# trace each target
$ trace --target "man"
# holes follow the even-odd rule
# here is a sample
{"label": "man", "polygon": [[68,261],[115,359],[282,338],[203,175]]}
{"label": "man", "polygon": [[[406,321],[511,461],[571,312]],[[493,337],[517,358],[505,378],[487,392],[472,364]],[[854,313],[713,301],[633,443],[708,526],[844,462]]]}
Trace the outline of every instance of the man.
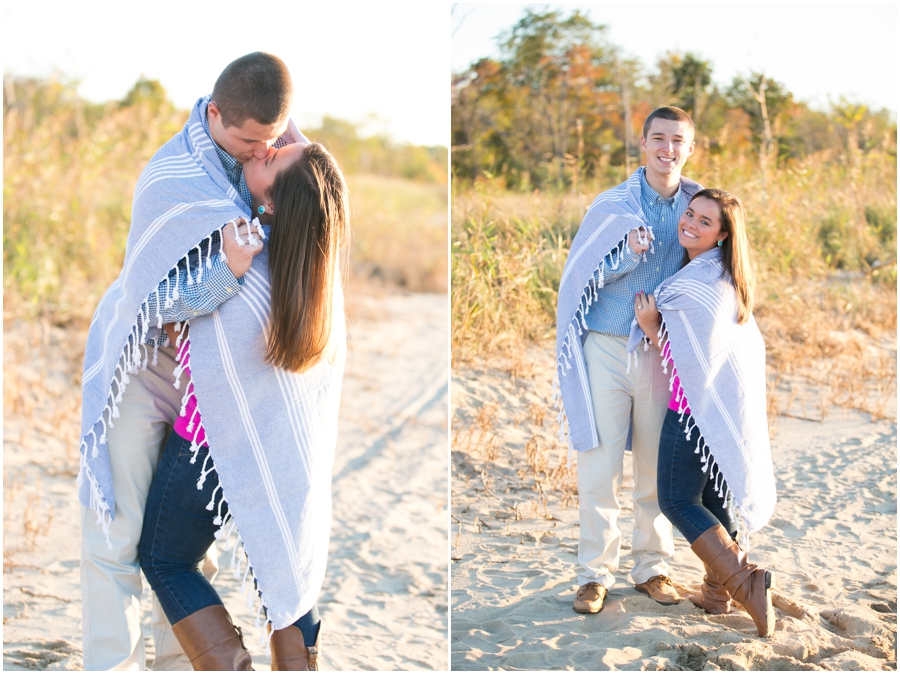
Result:
{"label": "man", "polygon": [[[222,185],[221,199],[206,208],[185,207],[191,227],[204,233],[183,243],[182,255],[204,235],[210,236],[197,246],[200,267],[183,258],[157,286],[154,303],[146,299],[137,313],[137,331],[143,343],[131,345],[131,353],[144,351],[143,368],[127,366],[129,349],[126,341],[125,369],[113,372],[113,387],[102,374],[101,361],[118,360],[120,344],[113,349],[92,325],[85,360],[81,486],[82,516],[82,584],[84,669],[145,669],[145,656],[140,624],[139,603],[142,592],[137,547],[141,533],[145,503],[162,446],[181,408],[183,391],[174,388],[175,350],[160,325],[208,314],[240,291],[245,273],[262,246],[239,245],[233,236],[220,237],[218,230],[230,219],[224,213],[249,215],[251,200],[241,165],[251,157],[264,158],[271,147],[304,140],[288,118],[294,88],[286,65],[273,55],[258,52],[236,59],[219,75],[210,98],[198,101],[200,123],[186,126],[184,132],[215,147],[214,164],[207,165],[190,155],[147,165],[135,189],[135,213],[147,186],[166,179],[168,191],[175,192],[190,179],[206,176]],[[153,633],[156,646],[155,670],[192,669],[154,597]],[[126,268],[98,305],[95,322],[99,323],[105,305],[122,302],[135,274],[129,275],[130,253],[126,251]],[[88,411],[89,385],[100,391],[122,393],[99,415]],[[176,241],[184,230],[173,218],[163,236]],[[217,572],[212,553],[203,568],[209,579]],[[134,255],[134,243],[129,236],[129,252]],[[246,223],[237,232],[246,238]],[[150,364],[148,347],[156,352]]]}
{"label": "man", "polygon": [[561,406],[566,420],[570,449],[578,451],[578,479],[580,527],[578,591],[574,601],[575,612],[599,613],[619,565],[621,533],[617,524],[620,509],[617,494],[622,482],[624,451],[631,446],[634,471],[634,529],[632,551],[635,561],[631,574],[636,589],[664,605],[682,600],[668,576],[668,560],[674,553],[672,526],[659,510],[656,486],[656,469],[660,433],[670,395],[668,378],[657,360],[648,354],[631,363],[626,355],[626,344],[634,314],[634,297],[641,291],[651,294],[659,283],[680,268],[684,252],[677,239],[677,223],[699,185],[681,176],[681,170],[694,148],[694,126],[688,114],[675,107],[663,107],[648,115],[640,142],[647,161],[627,182],[597,196],[574,239],[560,285],[557,319],[557,359]]}

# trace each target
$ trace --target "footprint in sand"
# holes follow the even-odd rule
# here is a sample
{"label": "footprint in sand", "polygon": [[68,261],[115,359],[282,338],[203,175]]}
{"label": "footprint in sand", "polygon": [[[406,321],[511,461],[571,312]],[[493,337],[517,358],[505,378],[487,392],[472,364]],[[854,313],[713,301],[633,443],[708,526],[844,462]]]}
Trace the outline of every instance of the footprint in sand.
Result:
{"label": "footprint in sand", "polygon": [[803,538],[807,533],[801,528],[799,528],[793,523],[784,519],[778,518],[774,518],[769,523],[769,525],[781,530],[784,535],[790,538],[795,539]]}

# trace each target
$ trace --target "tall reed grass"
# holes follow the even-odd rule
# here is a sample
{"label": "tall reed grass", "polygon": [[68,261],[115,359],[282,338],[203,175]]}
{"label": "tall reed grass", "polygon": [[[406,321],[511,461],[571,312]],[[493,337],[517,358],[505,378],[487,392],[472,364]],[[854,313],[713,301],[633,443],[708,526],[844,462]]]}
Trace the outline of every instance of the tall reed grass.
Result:
{"label": "tall reed grass", "polygon": [[356,174],[347,176],[351,195],[351,218],[353,233],[350,262],[357,277],[375,280],[406,290],[417,292],[446,292],[448,288],[448,188],[446,183],[421,183],[395,177]]}
{"label": "tall reed grass", "polygon": [[[738,155],[727,159],[720,156],[689,162],[686,173],[706,186],[720,187],[740,196],[746,206],[751,244],[759,284],[757,315],[781,324],[794,335],[824,330],[857,328],[876,335],[896,327],[896,157],[870,154],[853,163],[836,157],[816,156],[770,173],[764,182],[752,158]],[[557,287],[572,239],[592,198],[615,183],[587,185],[580,194],[544,192],[518,193],[506,191],[487,176],[472,188],[454,189],[452,216],[452,301],[454,354],[464,359],[500,345],[544,339],[555,334],[555,312]]]}
{"label": "tall reed grass", "polygon": [[159,146],[180,130],[187,116],[171,107],[156,110],[150,101],[123,108],[116,104],[91,109],[75,95],[73,87],[59,82],[19,81],[5,86],[3,155],[4,169],[4,296],[6,307],[32,314],[47,313],[63,316],[83,312],[88,304],[91,308],[121,267],[131,210],[131,199],[137,176]]}

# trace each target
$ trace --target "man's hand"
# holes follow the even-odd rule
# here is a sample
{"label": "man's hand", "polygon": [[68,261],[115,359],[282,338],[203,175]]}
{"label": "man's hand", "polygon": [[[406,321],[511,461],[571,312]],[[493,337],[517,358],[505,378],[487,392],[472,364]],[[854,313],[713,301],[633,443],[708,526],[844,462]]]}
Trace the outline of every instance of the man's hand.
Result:
{"label": "man's hand", "polygon": [[634,253],[639,256],[649,250],[650,243],[654,238],[653,232],[642,226],[641,227],[631,230],[628,237],[628,244]]}
{"label": "man's hand", "polygon": [[656,348],[658,339],[658,335],[661,325],[661,319],[654,296],[641,291],[635,297],[634,307],[635,315],[638,324],[650,340],[652,345]]}
{"label": "man's hand", "polygon": [[[235,223],[227,223],[222,230],[223,244],[223,250],[227,259],[226,264],[236,278],[240,278],[249,270],[254,256],[262,251],[263,247],[256,232],[253,232],[253,238],[250,238],[251,229],[249,224],[242,218],[238,218]],[[235,237],[240,237],[241,243]]]}

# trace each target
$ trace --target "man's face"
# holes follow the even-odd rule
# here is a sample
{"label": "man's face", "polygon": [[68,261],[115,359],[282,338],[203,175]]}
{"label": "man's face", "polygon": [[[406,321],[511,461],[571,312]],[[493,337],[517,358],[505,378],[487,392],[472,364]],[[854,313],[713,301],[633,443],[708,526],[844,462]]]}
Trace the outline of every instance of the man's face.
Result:
{"label": "man's face", "polygon": [[641,146],[646,154],[647,164],[647,170],[655,173],[661,177],[680,176],[681,171],[688,157],[693,153],[694,147],[693,129],[690,124],[686,122],[656,118],[652,121],[646,137],[641,137]]}
{"label": "man's face", "polygon": [[224,126],[221,113],[216,103],[211,101],[208,107],[208,118],[211,134],[216,143],[239,162],[243,163],[254,157],[261,159],[267,158],[269,147],[285,132],[287,125],[287,119],[272,125],[263,125],[252,119],[247,119],[241,126]]}

